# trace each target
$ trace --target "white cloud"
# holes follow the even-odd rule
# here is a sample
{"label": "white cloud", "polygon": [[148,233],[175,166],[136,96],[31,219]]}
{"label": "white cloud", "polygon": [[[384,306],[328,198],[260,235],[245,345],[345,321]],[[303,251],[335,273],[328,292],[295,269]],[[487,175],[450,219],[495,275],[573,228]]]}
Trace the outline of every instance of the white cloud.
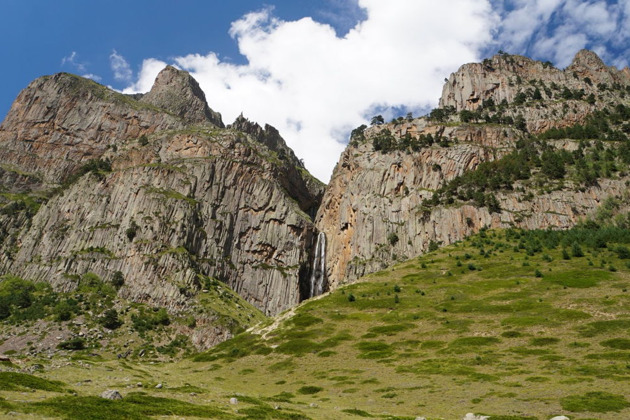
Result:
{"label": "white cloud", "polygon": [[[193,74],[205,92],[210,106],[223,114],[225,123],[231,123],[240,113],[257,122],[273,124],[316,176],[327,181],[352,128],[366,122],[374,113],[381,113],[387,118],[393,117],[394,108],[423,112],[437,104],[444,78],[464,63],[481,60],[480,51],[491,53],[499,49],[552,61],[559,67],[567,66],[580,48],[594,49],[606,62],[620,66],[627,65],[626,57],[630,56],[630,0],[452,0],[441,2],[426,0],[326,0],[348,15],[336,22],[351,22],[361,16],[366,18],[341,36],[330,26],[307,17],[296,21],[284,21],[274,16],[271,8],[247,14],[232,24],[230,32],[247,64],[237,65],[221,59],[215,52],[173,58],[171,62]],[[132,81],[132,73],[126,61],[114,51],[111,61],[118,63],[117,80],[127,80],[126,93],[149,91],[156,75],[167,63],[154,59],[146,59],[138,76]]]}
{"label": "white cloud", "polygon": [[568,65],[578,50],[584,48],[595,50],[605,61],[620,65],[628,62],[623,58],[630,53],[630,0],[609,1],[603,0],[516,0],[510,10],[501,9],[502,21],[498,32],[497,43],[510,52],[523,54],[554,61],[557,66],[564,67]]}
{"label": "white cloud", "polygon": [[[358,24],[342,37],[338,37],[332,27],[307,18],[294,21],[284,21],[274,17],[270,9],[248,14],[232,24],[230,34],[237,42],[241,53],[247,60],[246,66],[222,62],[213,52],[206,55],[194,54],[173,59],[178,66],[191,72],[205,91],[210,106],[223,114],[226,124],[232,121],[242,112],[250,119],[275,126],[315,176],[327,182],[352,128],[366,121],[377,108],[402,106],[418,111],[435,106],[441,93],[443,79],[463,63],[478,60],[479,49],[490,42],[494,16],[487,0],[452,0],[448,2],[393,0],[359,0],[359,6],[367,11],[367,19]],[[150,59],[144,62],[138,80],[127,88],[126,92],[148,90],[154,76],[165,63]]]}
{"label": "white cloud", "polygon": [[150,90],[158,74],[168,63],[152,58],[144,60],[136,81],[130,86],[123,90],[123,93],[129,93],[146,92]]}
{"label": "white cloud", "polygon": [[93,80],[97,82],[99,82],[103,79],[99,76],[94,74],[89,73],[87,74],[82,75],[82,77]]}
{"label": "white cloud", "polygon": [[69,56],[65,57],[62,58],[61,65],[64,66],[68,65],[72,67],[73,67],[80,72],[85,72],[87,67],[84,63],[78,61],[78,55],[76,51],[72,51],[72,52]]}
{"label": "white cloud", "polygon": [[133,78],[133,72],[130,66],[126,60],[122,55],[118,54],[116,50],[113,50],[109,57],[110,61],[110,66],[114,74],[114,78],[118,81],[125,82],[131,82]]}

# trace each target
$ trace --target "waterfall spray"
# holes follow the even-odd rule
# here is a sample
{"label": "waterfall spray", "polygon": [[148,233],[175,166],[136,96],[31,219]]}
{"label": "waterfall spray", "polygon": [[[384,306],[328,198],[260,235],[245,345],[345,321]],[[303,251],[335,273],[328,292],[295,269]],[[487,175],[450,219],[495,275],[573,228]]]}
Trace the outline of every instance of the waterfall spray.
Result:
{"label": "waterfall spray", "polygon": [[314,297],[320,295],[324,292],[326,277],[326,237],[324,231],[318,234],[310,282],[310,297]]}

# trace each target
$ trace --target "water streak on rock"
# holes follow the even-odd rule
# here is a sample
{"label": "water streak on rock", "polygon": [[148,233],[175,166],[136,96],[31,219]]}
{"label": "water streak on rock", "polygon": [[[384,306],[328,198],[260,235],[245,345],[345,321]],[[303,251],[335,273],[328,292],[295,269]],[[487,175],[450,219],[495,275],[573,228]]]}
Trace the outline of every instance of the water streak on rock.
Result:
{"label": "water streak on rock", "polygon": [[314,297],[322,294],[326,286],[326,236],[324,232],[319,232],[316,245],[312,271],[310,282],[310,293],[309,297]]}

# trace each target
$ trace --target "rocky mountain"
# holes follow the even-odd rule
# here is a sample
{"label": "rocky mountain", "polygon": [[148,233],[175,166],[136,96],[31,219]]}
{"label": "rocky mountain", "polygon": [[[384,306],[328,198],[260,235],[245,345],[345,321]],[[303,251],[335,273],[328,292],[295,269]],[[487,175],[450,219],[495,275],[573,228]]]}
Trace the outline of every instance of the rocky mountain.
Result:
{"label": "rocky mountain", "polygon": [[579,51],[570,67],[564,70],[524,57],[502,53],[480,63],[466,64],[446,80],[439,107],[423,118],[399,118],[382,125],[377,118],[371,128],[363,126],[356,129],[335,170],[316,218],[317,228],[328,236],[327,273],[331,288],[443,244],[451,244],[485,227],[568,228],[602,204],[608,197],[626,202],[629,178],[627,169],[630,159],[628,154],[630,71],[607,67],[592,51]]}
{"label": "rocky mountain", "polygon": [[51,283],[57,291],[73,291],[82,275],[91,271],[107,281],[120,274],[125,280],[117,295],[122,298],[166,308],[173,313],[182,312],[213,278],[222,281],[266,314],[273,315],[299,303],[308,289],[310,256],[316,230],[311,220],[321,200],[323,185],[311,177],[272,126],[264,129],[242,117],[226,129],[219,114],[210,109],[198,84],[187,73],[168,67],[159,74],[151,91],[143,96],[124,96],[89,80],[67,74],[42,77],[29,85],[18,97],[0,129],[0,192],[3,203],[0,219],[1,247],[0,272]]}
{"label": "rocky mountain", "polygon": [[[197,82],[189,74],[168,66],[158,76],[151,91],[143,95],[122,95],[92,81],[64,73],[35,80],[19,95],[0,129],[0,272],[51,285],[59,293],[78,291],[87,273],[118,285],[117,298],[168,309],[171,314],[190,314],[207,289],[231,302],[230,311],[243,306],[241,298],[267,315],[275,315],[320,292],[446,244],[454,243],[487,227],[568,228],[598,208],[610,217],[629,202],[630,166],[630,71],[607,67],[593,52],[581,51],[564,71],[524,57],[501,53],[480,63],[466,64],[446,80],[440,106],[421,118],[401,117],[386,123],[376,116],[371,127],[362,126],[355,129],[327,188],[311,176],[274,127],[258,125],[241,116],[225,127],[219,114],[210,108]],[[235,325],[247,326],[247,321],[233,319],[228,329],[218,311],[194,315],[209,332],[196,332],[198,349],[228,338]],[[226,284],[239,295],[224,295],[216,284]]]}

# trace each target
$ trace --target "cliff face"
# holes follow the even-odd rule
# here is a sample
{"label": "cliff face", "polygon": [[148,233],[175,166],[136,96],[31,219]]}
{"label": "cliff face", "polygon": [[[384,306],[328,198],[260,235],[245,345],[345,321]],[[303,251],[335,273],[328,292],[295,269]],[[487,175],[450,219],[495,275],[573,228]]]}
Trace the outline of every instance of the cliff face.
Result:
{"label": "cliff face", "polygon": [[563,108],[563,104],[556,101],[568,89],[570,93],[579,92],[586,97],[592,93],[602,100],[616,100],[616,95],[608,89],[616,85],[624,86],[630,83],[628,68],[620,71],[612,67],[607,67],[593,51],[581,50],[576,55],[571,65],[562,71],[547,63],[536,61],[522,56],[503,54],[496,55],[479,63],[465,64],[446,81],[439,104],[440,108],[451,106],[457,111],[465,110],[474,111],[479,109],[490,100],[497,105],[503,103],[512,104],[516,101],[519,94],[527,94],[531,97],[537,90],[540,95],[539,99],[545,102],[545,106],[535,103],[506,111],[511,116],[523,115],[529,132],[540,132],[556,126],[569,126],[583,121],[595,108],[592,104],[577,102],[569,109]]}
{"label": "cliff face", "polygon": [[[608,197],[625,197],[629,178],[620,161],[614,173],[586,183],[579,180],[578,170],[568,164],[566,178],[547,180],[540,160],[543,149],[564,156],[580,156],[577,151],[588,150],[590,142],[571,139],[538,140],[533,152],[525,152],[525,145],[536,135],[554,127],[569,127],[585,121],[594,112],[615,104],[628,105],[625,92],[630,82],[626,73],[607,67],[592,52],[580,51],[570,67],[563,71],[525,57],[501,55],[477,64],[466,64],[449,78],[440,101],[441,108],[426,117],[373,126],[355,134],[336,167],[316,218],[317,229],[327,234],[327,272],[330,288],[427,251],[432,244],[451,244],[485,227],[568,228],[595,209]],[[469,185],[483,185],[485,181],[462,175],[474,173],[482,162],[498,161],[507,156],[530,167],[526,176],[518,177],[501,187],[473,192]],[[605,144],[596,143],[602,154],[608,148],[614,155],[623,142],[609,142]],[[487,170],[477,178],[491,178],[496,174]]]}
{"label": "cliff face", "polygon": [[[439,244],[451,244],[485,227],[568,228],[611,196],[623,205],[630,182],[630,73],[606,67],[595,54],[582,50],[565,71],[523,57],[501,54],[478,64],[466,64],[448,79],[438,108],[425,117],[402,119],[356,130],[336,167],[328,188],[312,177],[273,127],[262,127],[241,116],[226,128],[217,112],[210,109],[197,82],[187,74],[169,66],[160,74],[149,94],[125,96],[77,76],[60,74],[36,80],[19,95],[0,130],[0,272],[51,283],[59,291],[73,291],[84,273],[93,272],[104,279],[125,278],[118,297],[168,308],[172,313],[191,312],[193,302],[218,279],[266,314],[274,315],[311,296],[312,265],[318,237],[327,253],[318,253],[318,271],[325,270],[329,288],[432,249]],[[201,348],[228,338],[233,328],[217,322],[218,316],[200,319],[194,341]],[[242,307],[229,295],[232,308]]]}
{"label": "cliff face", "polygon": [[[210,110],[196,82],[185,73],[168,67],[159,75],[151,92],[137,101],[86,80],[63,74],[36,80],[18,97],[0,133],[0,154],[2,185],[22,194],[23,201],[36,200],[32,192],[61,184],[41,206],[28,206],[29,214],[19,208],[2,216],[3,253],[0,257],[0,271],[51,283],[56,289],[66,291],[76,288],[77,276],[91,271],[108,280],[119,270],[126,280],[119,292],[120,297],[166,307],[175,312],[186,309],[190,299],[203,289],[203,278],[211,277],[223,281],[266,314],[275,314],[300,302],[300,283],[308,280],[308,266],[315,229],[307,213],[318,207],[324,188],[288,155],[281,156],[259,139],[238,127],[225,130],[218,114]],[[278,149],[287,147],[279,136],[275,140]]]}
{"label": "cliff face", "polygon": [[19,94],[0,129],[0,163],[22,173],[32,174],[40,179],[45,185],[58,184],[87,161],[100,158],[113,148],[125,142],[165,130],[180,129],[186,125],[185,121],[154,106],[138,102],[126,96],[112,91],[92,81],[68,74],[63,73],[37,79]]}

